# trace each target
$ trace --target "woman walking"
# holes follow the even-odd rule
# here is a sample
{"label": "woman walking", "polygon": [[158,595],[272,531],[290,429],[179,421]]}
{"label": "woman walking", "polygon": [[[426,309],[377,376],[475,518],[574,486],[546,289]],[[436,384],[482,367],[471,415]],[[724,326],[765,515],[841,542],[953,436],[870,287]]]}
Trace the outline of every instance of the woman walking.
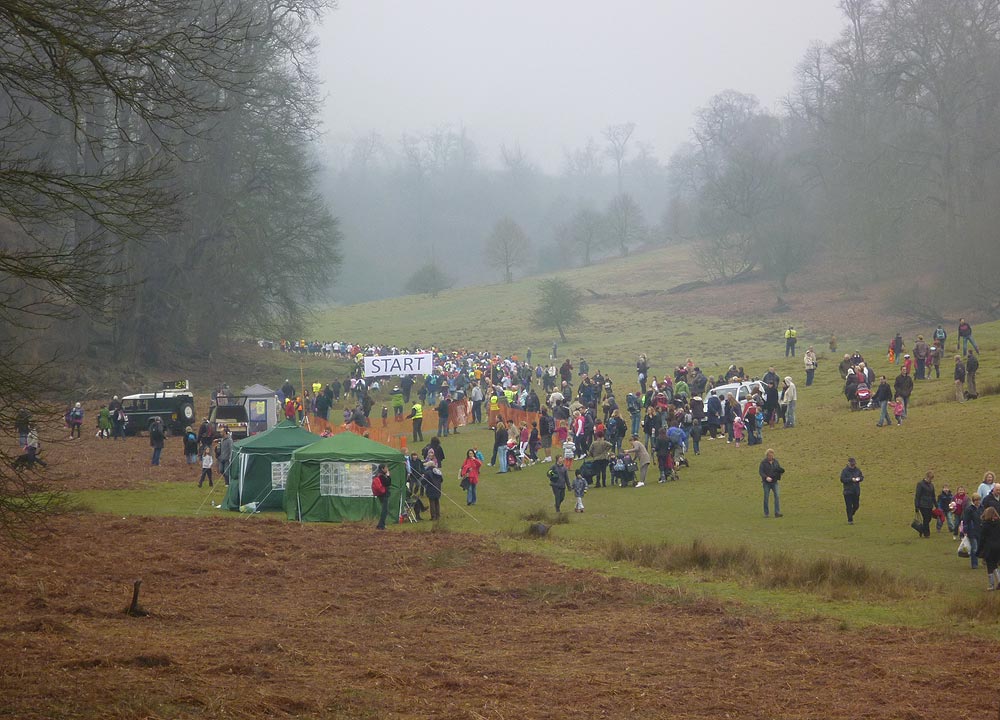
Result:
{"label": "woman walking", "polygon": [[467,506],[475,505],[477,500],[477,487],[479,480],[479,475],[482,462],[477,458],[475,449],[470,448],[460,470],[459,477],[466,489],[467,497]]}
{"label": "woman walking", "polygon": [[915,491],[914,502],[915,511],[921,515],[922,521],[920,535],[924,538],[930,538],[930,522],[933,510],[936,505],[936,493],[933,482],[934,475],[933,471],[928,471],[922,480],[917,483]]}
{"label": "woman walking", "polygon": [[978,556],[985,561],[988,575],[988,590],[992,591],[1000,586],[1000,574],[997,569],[1000,562],[1000,516],[995,507],[987,507],[982,513],[979,540]]}
{"label": "woman walking", "polygon": [[571,485],[568,476],[568,472],[561,457],[557,457],[556,461],[552,468],[547,472],[547,475],[554,498],[555,511],[559,514],[561,505],[565,498],[566,489]]}

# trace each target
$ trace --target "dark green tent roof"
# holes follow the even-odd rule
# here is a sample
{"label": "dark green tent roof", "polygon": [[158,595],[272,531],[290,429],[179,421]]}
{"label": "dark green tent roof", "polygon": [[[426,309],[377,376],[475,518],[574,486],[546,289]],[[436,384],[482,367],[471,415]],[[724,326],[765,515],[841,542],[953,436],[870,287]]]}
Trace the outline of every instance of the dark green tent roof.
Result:
{"label": "dark green tent roof", "polygon": [[235,443],[233,447],[245,452],[259,452],[284,451],[289,453],[306,445],[312,444],[321,439],[319,436],[301,427],[294,420],[284,420],[269,430],[250,436]]}
{"label": "dark green tent roof", "polygon": [[292,455],[293,461],[303,462],[333,459],[344,462],[405,462],[405,456],[401,451],[351,432],[344,432],[332,437],[325,438],[294,451]]}

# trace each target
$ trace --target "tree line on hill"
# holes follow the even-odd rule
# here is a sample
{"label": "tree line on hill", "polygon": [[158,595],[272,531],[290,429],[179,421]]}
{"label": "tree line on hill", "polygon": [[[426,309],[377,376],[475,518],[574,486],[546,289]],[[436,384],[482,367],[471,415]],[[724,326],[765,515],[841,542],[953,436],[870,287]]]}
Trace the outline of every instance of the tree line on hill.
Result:
{"label": "tree line on hill", "polygon": [[[1000,311],[1000,258],[994,248],[1000,208],[1000,1],[993,0],[839,0],[845,26],[835,42],[812,44],[795,70],[795,85],[777,109],[764,108],[754,96],[730,90],[712,97],[694,118],[691,140],[662,162],[630,123],[610,126],[584,147],[566,150],[561,173],[545,174],[516,145],[501,147],[499,167],[489,167],[465,130],[444,129],[394,142],[371,133],[330,148],[324,185],[352,240],[346,252],[359,271],[339,286],[344,300],[442,289],[492,278],[509,282],[514,276],[589,264],[603,257],[624,255],[637,246],[692,240],[706,276],[727,282],[761,270],[780,290],[824,248],[843,260],[849,287],[930,267],[946,289],[960,279],[967,304]],[[387,267],[381,253],[402,237],[410,244],[394,255],[393,265],[416,270],[397,285],[369,282]],[[935,319],[936,292],[924,283],[899,300],[909,313]]]}

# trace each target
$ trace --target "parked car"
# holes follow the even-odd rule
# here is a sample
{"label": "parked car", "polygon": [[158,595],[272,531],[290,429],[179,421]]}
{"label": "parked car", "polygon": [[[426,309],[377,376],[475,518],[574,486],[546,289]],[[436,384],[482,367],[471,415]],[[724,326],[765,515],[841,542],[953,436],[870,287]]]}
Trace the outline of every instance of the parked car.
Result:
{"label": "parked car", "polygon": [[162,390],[129,395],[122,398],[122,408],[128,419],[125,428],[126,434],[137,434],[149,430],[155,417],[161,418],[167,431],[178,435],[183,433],[186,426],[193,424],[195,420],[195,398],[189,387],[188,381],[164,381]]}
{"label": "parked car", "polygon": [[209,413],[209,420],[220,434],[223,428],[228,428],[233,439],[238,440],[246,438],[249,433],[249,417],[245,397],[229,397],[228,402],[211,406]]}
{"label": "parked car", "polygon": [[755,392],[759,393],[762,398],[764,395],[764,386],[762,382],[758,380],[748,381],[721,385],[711,389],[708,393],[709,396],[713,395],[717,395],[724,401],[728,393],[732,393],[740,405],[741,409],[744,408],[747,402]]}

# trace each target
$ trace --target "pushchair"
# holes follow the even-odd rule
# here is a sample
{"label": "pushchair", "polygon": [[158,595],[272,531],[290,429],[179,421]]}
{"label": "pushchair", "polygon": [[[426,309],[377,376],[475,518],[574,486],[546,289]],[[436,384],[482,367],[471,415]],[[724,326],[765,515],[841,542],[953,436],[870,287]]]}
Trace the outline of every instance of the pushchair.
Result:
{"label": "pushchair", "polygon": [[631,483],[635,481],[635,477],[638,467],[634,459],[629,454],[620,454],[611,461],[611,473],[612,485],[618,485],[622,487],[628,487]]}
{"label": "pushchair", "polygon": [[508,470],[521,470],[523,466],[523,459],[519,454],[519,444],[513,441],[509,441],[506,447],[507,459],[507,466]]}
{"label": "pushchair", "polygon": [[677,445],[671,445],[666,455],[658,455],[657,457],[660,476],[659,482],[662,483],[671,480],[675,481],[680,478],[676,470],[676,461],[675,454]]}
{"label": "pushchair", "polygon": [[418,495],[408,492],[406,497],[403,503],[402,516],[406,518],[410,523],[415,523],[423,520],[419,515],[429,509]]}
{"label": "pushchair", "polygon": [[591,485],[597,475],[597,471],[592,460],[590,459],[585,459],[575,471],[586,480],[588,486]]}
{"label": "pushchair", "polygon": [[861,383],[856,387],[854,400],[852,403],[852,409],[857,410],[867,409],[870,405],[871,399],[871,390],[867,383]]}

